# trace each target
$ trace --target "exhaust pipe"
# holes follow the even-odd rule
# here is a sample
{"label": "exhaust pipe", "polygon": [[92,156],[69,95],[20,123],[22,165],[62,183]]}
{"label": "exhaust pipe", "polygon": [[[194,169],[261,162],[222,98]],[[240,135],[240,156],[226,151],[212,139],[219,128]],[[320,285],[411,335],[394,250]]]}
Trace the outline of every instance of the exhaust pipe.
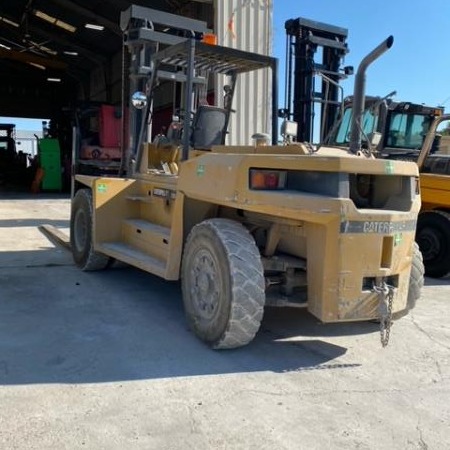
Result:
{"label": "exhaust pipe", "polygon": [[350,152],[357,153],[361,147],[361,133],[360,124],[365,106],[365,95],[366,73],[367,67],[389,49],[392,47],[395,38],[391,35],[384,41],[367,55],[361,62],[359,66],[355,77],[352,120],[351,127]]}

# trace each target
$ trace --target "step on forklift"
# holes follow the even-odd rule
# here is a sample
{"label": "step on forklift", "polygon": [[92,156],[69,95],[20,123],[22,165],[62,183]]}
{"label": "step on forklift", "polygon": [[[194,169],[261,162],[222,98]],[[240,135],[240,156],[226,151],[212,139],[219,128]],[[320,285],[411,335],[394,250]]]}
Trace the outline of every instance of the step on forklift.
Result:
{"label": "step on forklift", "polygon": [[[411,268],[415,260],[414,235],[420,203],[417,166],[410,162],[377,160],[361,152],[322,147],[318,152],[308,143],[295,142],[296,124],[292,121],[283,122],[283,144],[278,144],[277,89],[277,60],[271,57],[202,42],[195,33],[163,48],[155,49],[151,10],[141,8],[124,11],[121,21],[126,52],[149,57],[142,65],[135,63],[130,77],[140,77],[142,90],[123,96],[130,101],[130,132],[121,177],[75,175],[71,217],[71,243],[74,261],[82,271],[104,270],[116,259],[168,280],[181,280],[183,302],[188,323],[195,334],[214,349],[230,349],[248,344],[258,332],[265,306],[303,307],[323,322],[380,321],[382,346],[387,345],[392,320],[408,312],[419,296],[423,279],[410,282]],[[255,130],[256,141],[248,145],[227,145],[228,126],[236,83],[241,75],[256,70],[270,70],[272,77],[272,118],[269,130]],[[150,130],[157,112],[157,101],[170,83],[175,100],[173,117],[164,134],[158,130],[152,135]],[[374,201],[362,205],[354,194],[360,176],[371,176]],[[221,103],[217,94],[207,95],[211,76],[226,77],[225,97]]]}

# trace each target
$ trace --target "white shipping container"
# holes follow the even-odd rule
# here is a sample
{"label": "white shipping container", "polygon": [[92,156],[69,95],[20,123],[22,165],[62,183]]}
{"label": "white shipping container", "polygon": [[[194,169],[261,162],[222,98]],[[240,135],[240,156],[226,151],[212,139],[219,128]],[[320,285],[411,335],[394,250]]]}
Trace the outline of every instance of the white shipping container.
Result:
{"label": "white shipping container", "polygon": [[[214,26],[219,45],[225,46],[266,55],[272,55],[272,22],[273,0],[214,0],[215,19]],[[232,108],[237,111],[231,115],[227,144],[235,145],[247,145],[252,144],[251,136],[255,133],[266,133],[271,134],[271,97],[272,93],[270,68],[239,76]],[[225,83],[222,76],[216,80],[216,92],[218,96],[218,104],[223,106],[223,87]]]}

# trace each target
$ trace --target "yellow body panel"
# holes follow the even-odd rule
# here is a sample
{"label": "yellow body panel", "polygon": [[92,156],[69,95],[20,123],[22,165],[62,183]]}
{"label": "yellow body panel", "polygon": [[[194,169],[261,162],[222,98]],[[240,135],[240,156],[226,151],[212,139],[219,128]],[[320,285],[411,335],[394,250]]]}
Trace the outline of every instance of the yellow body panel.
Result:
{"label": "yellow body panel", "polygon": [[[377,319],[379,301],[371,285],[382,277],[390,277],[396,288],[393,303],[393,312],[404,310],[406,303],[416,221],[421,198],[413,192],[410,203],[400,211],[388,209],[358,209],[349,197],[328,196],[294,190],[252,190],[249,186],[249,170],[253,168],[318,173],[418,177],[417,165],[407,162],[369,159],[347,154],[343,151],[326,149],[316,154],[306,155],[304,146],[292,147],[275,146],[258,149],[251,147],[218,147],[215,152],[191,152],[191,158],[182,162],[177,160],[177,152],[156,152],[155,147],[147,144],[138,171],[133,179],[77,177],[77,181],[92,188],[95,208],[94,221],[95,249],[168,279],[179,279],[183,243],[192,226],[205,219],[213,217],[228,217],[240,221],[250,228],[261,227],[267,230],[267,239],[262,250],[264,257],[269,259],[278,252],[306,260],[308,310],[324,322]],[[157,173],[159,162],[177,162],[178,175]],[[129,252],[121,259],[121,245],[125,245]]]}
{"label": "yellow body panel", "polygon": [[442,175],[425,173],[420,173],[420,184],[423,210],[428,210],[442,208],[450,208],[450,176],[446,175]]}

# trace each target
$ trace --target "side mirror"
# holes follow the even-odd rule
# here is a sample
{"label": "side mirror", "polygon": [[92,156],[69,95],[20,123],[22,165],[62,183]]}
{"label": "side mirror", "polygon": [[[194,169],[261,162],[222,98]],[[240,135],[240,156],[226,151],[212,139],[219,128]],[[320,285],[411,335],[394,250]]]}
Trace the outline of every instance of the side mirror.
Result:
{"label": "side mirror", "polygon": [[140,110],[146,107],[147,103],[147,99],[146,95],[142,92],[141,91],[137,91],[132,95],[131,100],[132,106]]}

